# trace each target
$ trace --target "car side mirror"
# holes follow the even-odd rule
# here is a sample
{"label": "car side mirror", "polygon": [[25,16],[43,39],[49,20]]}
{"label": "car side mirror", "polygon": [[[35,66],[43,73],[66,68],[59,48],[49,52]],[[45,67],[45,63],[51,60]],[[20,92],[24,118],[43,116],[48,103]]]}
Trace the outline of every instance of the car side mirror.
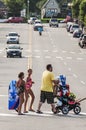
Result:
{"label": "car side mirror", "polygon": [[22,50],[23,50],[23,48],[19,48]]}
{"label": "car side mirror", "polygon": [[20,35],[17,36],[20,37]]}

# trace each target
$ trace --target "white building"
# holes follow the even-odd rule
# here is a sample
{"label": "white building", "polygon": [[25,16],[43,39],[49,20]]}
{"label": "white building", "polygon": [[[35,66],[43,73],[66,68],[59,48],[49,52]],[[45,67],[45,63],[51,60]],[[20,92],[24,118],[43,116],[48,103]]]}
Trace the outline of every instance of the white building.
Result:
{"label": "white building", "polygon": [[53,17],[51,16],[56,17],[57,17],[57,16],[61,11],[60,10],[59,3],[55,0],[48,0],[43,6],[41,10],[41,18],[48,17]]}

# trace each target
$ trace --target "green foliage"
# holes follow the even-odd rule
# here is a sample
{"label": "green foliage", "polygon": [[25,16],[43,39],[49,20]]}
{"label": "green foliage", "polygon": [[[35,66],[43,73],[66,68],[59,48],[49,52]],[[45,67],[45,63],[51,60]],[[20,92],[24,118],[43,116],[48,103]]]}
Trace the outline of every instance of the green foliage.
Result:
{"label": "green foliage", "polygon": [[81,21],[84,21],[86,18],[86,0],[83,0],[80,5],[80,17]]}
{"label": "green foliage", "polygon": [[24,0],[4,0],[4,1],[6,4],[8,8],[9,12],[10,15],[13,16],[20,16],[20,11],[23,9],[24,5]]}
{"label": "green foliage", "polygon": [[79,17],[80,7],[79,7],[82,0],[73,0],[72,13],[72,14],[74,18],[78,18]]}

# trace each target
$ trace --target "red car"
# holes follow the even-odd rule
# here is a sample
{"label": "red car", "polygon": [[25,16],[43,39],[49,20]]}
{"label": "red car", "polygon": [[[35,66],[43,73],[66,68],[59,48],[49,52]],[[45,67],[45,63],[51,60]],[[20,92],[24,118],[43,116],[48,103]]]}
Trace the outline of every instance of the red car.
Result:
{"label": "red car", "polygon": [[9,23],[22,23],[23,22],[23,18],[21,17],[9,17],[7,21]]}

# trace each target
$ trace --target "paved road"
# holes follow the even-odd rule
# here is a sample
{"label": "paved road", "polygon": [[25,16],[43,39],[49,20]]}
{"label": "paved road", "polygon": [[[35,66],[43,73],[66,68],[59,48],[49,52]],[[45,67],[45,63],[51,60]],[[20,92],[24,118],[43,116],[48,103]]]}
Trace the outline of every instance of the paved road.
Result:
{"label": "paved road", "polygon": [[[24,130],[29,130],[27,129],[34,130],[50,130],[54,129],[65,130],[67,129],[72,130],[72,129],[85,130],[86,128],[86,104],[84,101],[81,105],[82,109],[82,111],[81,115],[76,116],[71,111],[67,116],[63,116],[61,113],[57,115],[53,115],[50,110],[50,106],[46,104],[43,105],[42,110],[44,113],[43,115],[39,115],[35,113],[30,113],[30,112],[26,115],[22,116],[18,116],[16,112],[14,111],[9,111],[7,108],[7,101],[8,97],[7,95],[8,87],[10,80],[15,79],[17,79],[17,76],[20,71],[24,71],[26,77],[27,71],[27,70],[29,66],[33,68],[33,78],[35,82],[35,84],[33,87],[34,92],[36,97],[34,105],[34,109],[37,109],[37,107],[39,99],[39,92],[41,81],[41,76],[43,71],[44,71],[46,64],[51,63],[53,66],[55,75],[57,76],[60,74],[65,74],[67,77],[67,81],[70,85],[71,89],[77,96],[77,98],[81,98],[85,97],[86,93],[86,71],[85,67],[86,63],[86,51],[85,49],[81,49],[78,45],[78,39],[74,39],[71,34],[67,33],[65,28],[60,27],[58,28],[49,28],[48,25],[44,25],[44,31],[42,36],[39,36],[38,32],[34,32],[31,25],[23,24],[0,24],[0,128],[4,130],[11,130],[11,129],[15,130],[19,129]],[[20,38],[20,44],[22,48],[23,46],[23,58],[6,58],[6,54],[5,49],[7,45],[6,44],[6,34],[11,31],[15,31],[19,33],[21,37]]]}

